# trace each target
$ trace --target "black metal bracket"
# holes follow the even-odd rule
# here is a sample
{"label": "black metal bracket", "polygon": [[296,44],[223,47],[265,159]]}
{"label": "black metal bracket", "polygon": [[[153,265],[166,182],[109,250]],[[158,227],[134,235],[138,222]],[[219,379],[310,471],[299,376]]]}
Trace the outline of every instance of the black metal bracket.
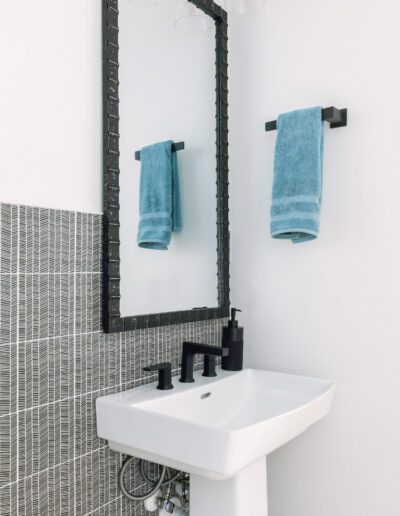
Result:
{"label": "black metal bracket", "polygon": [[[173,152],[176,152],[184,149],[185,147],[185,146],[184,142],[177,142],[179,143],[174,143],[171,148]],[[135,160],[140,161],[141,159],[140,155],[140,151],[136,151],[135,154]]]}
{"label": "black metal bracket", "polygon": [[[330,124],[330,128],[334,128],[347,126],[347,108],[342,109],[338,109],[332,106],[333,107],[323,108],[321,114],[322,121],[326,121]],[[265,123],[265,130],[268,131],[277,130],[277,124],[276,120]]]}

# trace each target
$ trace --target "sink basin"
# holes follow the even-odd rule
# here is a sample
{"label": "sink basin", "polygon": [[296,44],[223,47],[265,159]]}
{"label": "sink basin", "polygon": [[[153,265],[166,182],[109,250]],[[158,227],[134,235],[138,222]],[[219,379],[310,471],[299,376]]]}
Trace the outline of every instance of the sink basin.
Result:
{"label": "sink basin", "polygon": [[190,516],[267,516],[267,478],[266,455],[300,434],[328,413],[333,399],[335,386],[329,381],[306,377],[252,369],[248,369],[238,372],[230,372],[219,369],[217,377],[205,379],[200,372],[195,373],[195,383],[186,384],[174,379],[174,390],[158,391],[155,383],[96,399],[98,436],[108,440],[110,448],[119,452],[175,468],[190,473]]}
{"label": "sink basin", "polygon": [[329,412],[334,392],[334,384],[328,381],[305,377],[251,369],[238,372],[219,371],[216,378],[204,378],[200,372],[195,373],[195,384],[184,384],[175,379],[173,391],[160,391],[152,384],[97,399],[97,427],[99,436],[108,440],[112,449],[141,458],[214,479],[222,479],[232,477],[243,468],[297,436]]}

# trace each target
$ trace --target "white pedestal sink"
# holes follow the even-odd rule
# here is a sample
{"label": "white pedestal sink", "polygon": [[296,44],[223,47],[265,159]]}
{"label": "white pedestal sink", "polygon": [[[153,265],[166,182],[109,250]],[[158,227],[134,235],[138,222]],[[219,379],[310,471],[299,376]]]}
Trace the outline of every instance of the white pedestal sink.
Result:
{"label": "white pedestal sink", "polygon": [[116,451],[185,471],[191,474],[190,516],[267,516],[267,498],[266,455],[303,432],[329,412],[334,394],[334,383],[313,378],[249,369],[238,372],[229,372],[218,369],[218,377],[205,379],[200,372],[195,373],[195,383],[184,384],[175,379],[173,391],[158,391],[155,383],[97,399],[97,431],[99,436],[108,440],[110,447]]}

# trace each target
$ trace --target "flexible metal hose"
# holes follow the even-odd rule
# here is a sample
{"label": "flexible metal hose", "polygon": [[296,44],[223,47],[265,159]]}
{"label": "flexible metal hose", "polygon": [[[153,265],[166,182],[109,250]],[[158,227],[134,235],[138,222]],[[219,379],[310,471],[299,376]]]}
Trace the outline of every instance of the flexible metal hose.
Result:
{"label": "flexible metal hose", "polygon": [[124,484],[124,476],[127,468],[135,458],[133,457],[128,457],[124,463],[121,468],[118,476],[119,486],[124,496],[131,500],[136,501],[142,501],[152,496],[156,493],[163,483],[167,468],[164,466],[162,466],[161,473],[157,483],[149,482],[155,486],[148,492],[143,495],[135,495],[129,492],[126,488]]}
{"label": "flexible metal hose", "polygon": [[[146,473],[144,465],[145,461],[141,460],[139,462],[140,472],[143,479],[143,480],[147,481],[150,485],[155,485],[156,481],[152,480]],[[162,484],[160,484],[164,486],[168,485],[177,480],[181,473],[180,471],[176,471],[178,472],[170,478],[163,480]],[[157,482],[159,481],[158,479]]]}

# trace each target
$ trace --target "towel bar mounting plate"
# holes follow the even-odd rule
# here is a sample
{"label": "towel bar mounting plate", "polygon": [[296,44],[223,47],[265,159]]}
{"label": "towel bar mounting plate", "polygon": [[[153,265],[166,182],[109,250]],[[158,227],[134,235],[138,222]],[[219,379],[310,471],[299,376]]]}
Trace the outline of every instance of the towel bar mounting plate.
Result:
{"label": "towel bar mounting plate", "polygon": [[[173,144],[172,145],[172,151],[175,152],[181,150],[182,150],[186,147],[185,146],[184,142],[178,142]],[[135,154],[135,160],[140,161],[140,151],[136,151]]]}
{"label": "towel bar mounting plate", "polygon": [[[330,128],[334,128],[347,126],[347,108],[341,109],[336,108],[332,106],[333,107],[323,108],[321,113],[322,120],[327,122],[330,124]],[[277,130],[277,121],[275,120],[265,123],[265,130],[268,131]]]}

